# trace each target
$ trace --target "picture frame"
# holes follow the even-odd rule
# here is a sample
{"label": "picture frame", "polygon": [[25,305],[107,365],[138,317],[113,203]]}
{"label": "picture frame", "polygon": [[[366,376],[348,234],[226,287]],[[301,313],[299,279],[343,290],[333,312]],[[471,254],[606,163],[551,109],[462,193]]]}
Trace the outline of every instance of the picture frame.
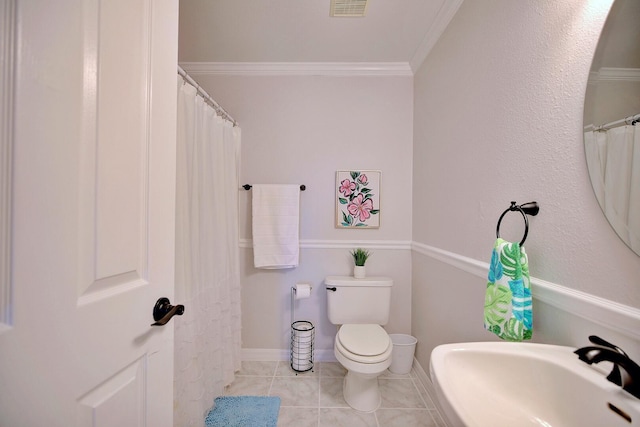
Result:
{"label": "picture frame", "polygon": [[377,170],[348,170],[348,171],[336,171],[335,196],[336,202],[336,228],[367,229],[376,229],[380,227],[380,193],[381,171]]}

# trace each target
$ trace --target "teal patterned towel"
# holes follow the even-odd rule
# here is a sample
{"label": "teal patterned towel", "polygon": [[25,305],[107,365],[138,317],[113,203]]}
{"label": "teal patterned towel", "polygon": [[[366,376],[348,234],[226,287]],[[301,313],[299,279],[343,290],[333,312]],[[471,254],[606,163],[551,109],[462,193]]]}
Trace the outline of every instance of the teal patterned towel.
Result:
{"label": "teal patterned towel", "polygon": [[519,243],[510,243],[498,237],[495,244],[492,255],[485,298],[484,313],[484,328],[498,335],[502,339],[509,341],[519,341],[532,339],[532,302],[528,262],[527,256],[524,247],[520,247]]}

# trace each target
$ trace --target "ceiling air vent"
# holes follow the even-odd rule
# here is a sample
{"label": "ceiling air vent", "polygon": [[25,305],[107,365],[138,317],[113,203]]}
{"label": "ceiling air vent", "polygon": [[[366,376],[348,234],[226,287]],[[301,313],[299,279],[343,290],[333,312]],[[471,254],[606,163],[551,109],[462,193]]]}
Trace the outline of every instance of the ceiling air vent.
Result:
{"label": "ceiling air vent", "polygon": [[367,0],[331,0],[330,9],[330,16],[335,17],[361,17],[365,16],[367,5]]}

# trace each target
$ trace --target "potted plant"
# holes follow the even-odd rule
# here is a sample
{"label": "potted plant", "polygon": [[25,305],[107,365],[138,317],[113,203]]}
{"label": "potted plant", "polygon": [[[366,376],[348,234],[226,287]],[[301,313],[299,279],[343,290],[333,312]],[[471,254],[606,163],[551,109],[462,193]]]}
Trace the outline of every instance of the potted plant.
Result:
{"label": "potted plant", "polygon": [[361,248],[357,248],[351,251],[351,253],[355,264],[354,269],[354,278],[365,278],[365,264],[368,258],[371,254],[369,251]]}

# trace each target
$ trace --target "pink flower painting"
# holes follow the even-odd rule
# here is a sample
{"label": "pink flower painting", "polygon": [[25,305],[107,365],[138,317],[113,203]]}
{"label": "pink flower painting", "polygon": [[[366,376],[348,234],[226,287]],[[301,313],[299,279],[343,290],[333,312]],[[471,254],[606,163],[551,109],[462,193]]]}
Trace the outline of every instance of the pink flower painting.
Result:
{"label": "pink flower painting", "polygon": [[349,197],[356,188],[356,184],[353,182],[347,179],[346,179],[341,182],[341,184],[339,190],[345,197]]}
{"label": "pink flower painting", "polygon": [[340,228],[378,228],[380,210],[379,203],[380,171],[339,171],[337,174],[337,188],[336,192],[337,200],[337,226]]}
{"label": "pink flower painting", "polygon": [[373,203],[371,199],[364,199],[362,192],[354,199],[348,204],[347,209],[350,214],[354,217],[358,218],[360,221],[364,222],[371,216],[371,212],[373,209]]}

